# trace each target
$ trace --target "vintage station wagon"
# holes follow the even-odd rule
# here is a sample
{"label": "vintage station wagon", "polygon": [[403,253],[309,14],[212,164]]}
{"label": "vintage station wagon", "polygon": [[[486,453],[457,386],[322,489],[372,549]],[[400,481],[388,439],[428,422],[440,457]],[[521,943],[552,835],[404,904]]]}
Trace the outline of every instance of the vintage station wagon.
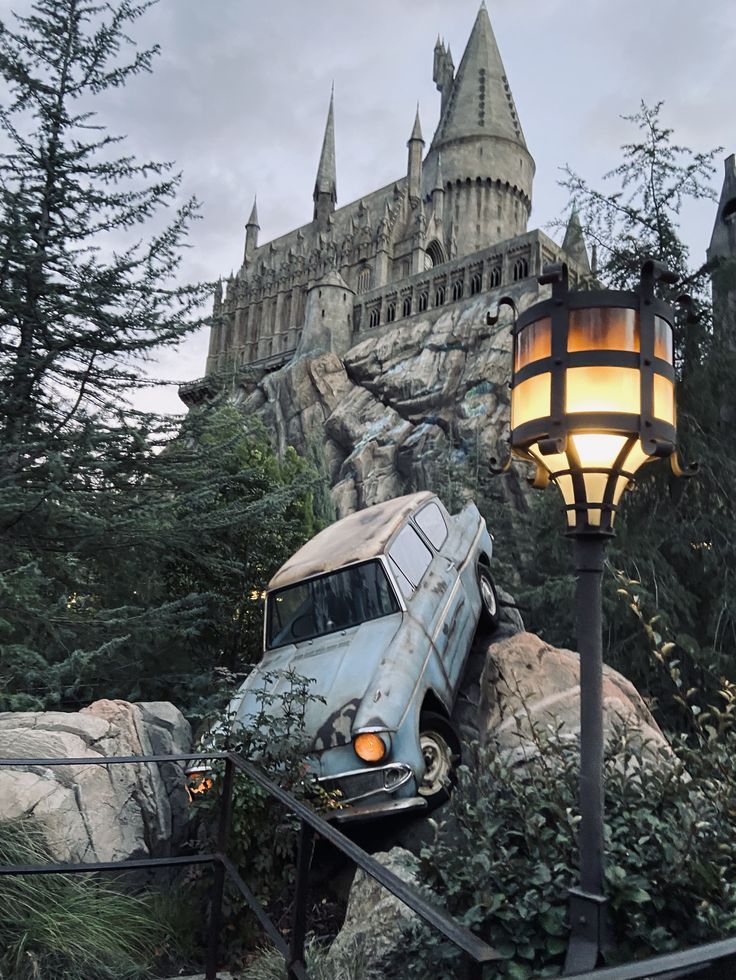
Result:
{"label": "vintage station wagon", "polygon": [[306,730],[311,749],[306,763],[324,789],[337,790],[344,807],[338,811],[338,820],[359,819],[408,809],[433,807],[444,800],[461,745],[449,718],[479,618],[493,628],[497,618],[497,595],[488,569],[493,544],[485,523],[474,504],[452,517],[433,493],[421,492],[388,501],[352,514],[323,530],[283,565],[270,582],[265,598],[264,656],[229,705],[234,724],[247,724],[258,712],[264,689],[276,694],[287,670],[315,680],[312,690],[325,700],[307,704]]}

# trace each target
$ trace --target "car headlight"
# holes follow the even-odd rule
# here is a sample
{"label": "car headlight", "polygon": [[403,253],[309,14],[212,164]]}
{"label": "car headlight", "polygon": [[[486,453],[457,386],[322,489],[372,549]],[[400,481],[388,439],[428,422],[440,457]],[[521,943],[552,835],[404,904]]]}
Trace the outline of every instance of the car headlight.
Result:
{"label": "car headlight", "polygon": [[370,763],[377,763],[383,760],[388,754],[390,747],[390,739],[388,733],[367,732],[356,735],[353,740],[353,747],[355,752],[362,761]]}

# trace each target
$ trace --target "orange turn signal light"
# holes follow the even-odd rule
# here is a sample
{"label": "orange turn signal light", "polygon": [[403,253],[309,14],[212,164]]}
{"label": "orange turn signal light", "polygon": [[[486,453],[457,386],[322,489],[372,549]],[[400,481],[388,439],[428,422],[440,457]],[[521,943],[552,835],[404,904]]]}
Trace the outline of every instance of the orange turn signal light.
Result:
{"label": "orange turn signal light", "polygon": [[385,743],[379,734],[372,733],[363,733],[356,736],[353,741],[353,746],[358,757],[364,761],[373,763],[378,762],[386,756],[387,748]]}

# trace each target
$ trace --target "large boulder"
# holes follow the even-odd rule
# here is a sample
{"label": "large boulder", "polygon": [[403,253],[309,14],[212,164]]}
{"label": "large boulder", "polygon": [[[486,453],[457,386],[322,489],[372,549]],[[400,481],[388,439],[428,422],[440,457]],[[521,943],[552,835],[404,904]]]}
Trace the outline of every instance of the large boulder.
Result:
{"label": "large boulder", "polygon": [[[382,980],[385,976],[384,961],[394,953],[408,925],[419,918],[412,910],[365,872],[358,869],[351,888],[344,923],[329,950],[328,960],[336,969],[335,975],[341,975],[339,967],[358,958],[364,965],[361,980]],[[419,889],[418,870],[418,859],[408,851],[400,847],[393,847],[388,851],[375,854],[374,858],[403,881]]]}
{"label": "large boulder", "polygon": [[[520,762],[539,751],[539,739],[534,736],[534,729],[542,734],[551,729],[558,730],[562,737],[575,738],[580,732],[580,657],[576,652],[551,646],[530,632],[519,632],[489,645],[479,683],[478,730],[481,743],[493,742],[513,762]],[[612,668],[603,666],[603,687],[604,735],[609,741],[616,728],[624,725],[639,738],[642,755],[655,756],[668,752],[668,743],[645,703],[632,683]]]}
{"label": "large boulder", "polygon": [[[53,856],[60,861],[108,861],[167,855],[181,841],[188,818],[188,802],[182,765],[174,763],[154,764],[30,766],[19,769],[0,768],[0,820],[29,818],[41,828]],[[0,758],[65,759],[186,753],[191,751],[191,728],[183,716],[170,702],[152,702],[133,704],[124,701],[101,700],[78,712],[28,712],[0,713]]]}

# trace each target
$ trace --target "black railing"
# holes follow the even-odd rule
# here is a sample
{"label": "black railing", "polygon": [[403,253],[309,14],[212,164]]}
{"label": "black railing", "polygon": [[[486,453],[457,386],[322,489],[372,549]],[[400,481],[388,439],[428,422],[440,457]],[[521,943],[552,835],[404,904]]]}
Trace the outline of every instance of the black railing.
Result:
{"label": "black railing", "polygon": [[[223,760],[225,765],[215,852],[180,857],[152,858],[102,862],[0,866],[0,875],[24,875],[136,870],[210,863],[215,868],[208,931],[206,980],[216,980],[219,956],[223,898],[226,877],[233,883],[286,963],[288,980],[308,980],[305,963],[305,940],[307,928],[307,901],[312,854],[316,835],[330,843],[462,951],[467,980],[481,980],[483,964],[500,960],[501,955],[443,911],[429,904],[417,890],[403,881],[329,823],[268,778],[254,765],[233,753],[198,753],[189,755],[164,755],[67,759],[0,759],[0,767],[38,767],[180,763],[192,760]],[[234,776],[236,771],[243,773],[300,819],[295,890],[290,936],[288,943],[227,855],[232,813]]]}

